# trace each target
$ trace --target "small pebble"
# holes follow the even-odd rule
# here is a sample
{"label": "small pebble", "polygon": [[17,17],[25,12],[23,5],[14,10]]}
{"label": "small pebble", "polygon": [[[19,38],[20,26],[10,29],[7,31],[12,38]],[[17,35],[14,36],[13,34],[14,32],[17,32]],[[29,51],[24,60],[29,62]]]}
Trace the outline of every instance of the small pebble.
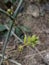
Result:
{"label": "small pebble", "polygon": [[34,4],[30,5],[29,5],[27,9],[27,14],[29,14],[33,16],[34,17],[39,17],[39,10],[38,6],[37,6]]}
{"label": "small pebble", "polygon": [[48,64],[49,65],[49,52],[47,52],[44,58],[45,60]]}

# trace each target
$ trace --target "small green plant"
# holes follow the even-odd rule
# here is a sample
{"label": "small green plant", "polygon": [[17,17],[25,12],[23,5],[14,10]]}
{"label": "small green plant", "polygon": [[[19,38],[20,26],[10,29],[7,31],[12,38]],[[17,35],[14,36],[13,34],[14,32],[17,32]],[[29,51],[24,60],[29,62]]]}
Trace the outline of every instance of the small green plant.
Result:
{"label": "small green plant", "polygon": [[24,44],[19,46],[18,49],[20,51],[22,51],[24,47],[30,46],[34,48],[38,43],[39,37],[35,36],[37,35],[28,36],[28,38],[25,34],[24,40]]}

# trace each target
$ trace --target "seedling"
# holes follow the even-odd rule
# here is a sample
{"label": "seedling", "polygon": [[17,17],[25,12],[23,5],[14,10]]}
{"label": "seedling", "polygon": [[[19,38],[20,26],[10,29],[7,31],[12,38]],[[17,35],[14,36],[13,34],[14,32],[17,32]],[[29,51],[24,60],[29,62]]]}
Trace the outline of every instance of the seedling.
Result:
{"label": "seedling", "polygon": [[39,37],[35,36],[37,35],[28,36],[28,38],[25,34],[24,40],[24,44],[19,46],[18,49],[20,51],[22,51],[24,47],[30,46],[34,48],[38,43]]}

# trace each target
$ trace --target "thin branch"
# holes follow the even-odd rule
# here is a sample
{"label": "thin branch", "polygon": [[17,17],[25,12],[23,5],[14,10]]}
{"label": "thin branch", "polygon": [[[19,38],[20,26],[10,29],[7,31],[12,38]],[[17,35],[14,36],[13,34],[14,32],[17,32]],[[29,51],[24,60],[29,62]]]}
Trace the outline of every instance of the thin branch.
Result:
{"label": "thin branch", "polygon": [[21,65],[21,64],[14,60],[10,59],[9,60],[9,61],[17,65]]}
{"label": "thin branch", "polygon": [[[5,12],[4,10],[0,9],[0,13],[1,12],[9,16],[12,20],[9,21],[12,21],[8,34],[3,47],[2,52],[2,58],[0,64],[1,65],[4,59],[5,52],[8,41],[10,36],[13,25],[14,21],[15,17],[17,17],[18,12],[23,0],[20,0],[20,1],[17,8],[16,9],[12,17]],[[14,19],[12,18],[13,16],[14,18]]]}
{"label": "thin branch", "polygon": [[20,0],[20,1],[13,15],[13,16],[15,19],[17,15],[20,8],[22,4],[23,0]]}
{"label": "thin branch", "polygon": [[49,65],[47,61],[45,60],[43,56],[35,46],[35,49],[41,57],[45,65]]}
{"label": "thin branch", "polygon": [[[32,57],[32,58],[36,56],[37,54],[38,56],[38,53],[34,53],[34,54],[24,56],[26,57],[24,58]],[[44,51],[40,51],[41,54],[46,52],[46,50],[42,50]]]}
{"label": "thin branch", "polygon": [[7,37],[4,43],[2,51],[2,58],[0,64],[1,65],[4,59],[5,51],[7,45],[10,35],[13,25],[13,21],[12,21],[9,31],[7,35]]}
{"label": "thin branch", "polygon": [[[17,38],[20,42],[24,43],[12,30],[11,32],[15,38]],[[8,31],[9,29],[9,28],[6,24],[5,26],[7,29]]]}
{"label": "thin branch", "polygon": [[[9,61],[17,65],[21,65],[21,64],[14,60],[10,59],[8,59]],[[7,56],[4,56],[4,59],[7,59]],[[0,57],[2,57],[2,54],[0,54]]]}
{"label": "thin branch", "polygon": [[14,20],[13,16],[12,16],[2,9],[0,7],[0,12],[6,15],[12,20]]}
{"label": "thin branch", "polygon": [[[45,65],[47,62],[46,61],[43,57],[43,56],[35,46],[35,49],[44,61]],[[19,42],[25,43],[15,34],[12,30],[12,33],[16,39],[17,38],[19,40],[21,41]],[[7,25],[6,24],[5,26],[7,29],[8,31],[9,29]],[[29,48],[30,48],[30,47],[29,46]],[[49,64],[47,64],[47,65],[48,65]]]}

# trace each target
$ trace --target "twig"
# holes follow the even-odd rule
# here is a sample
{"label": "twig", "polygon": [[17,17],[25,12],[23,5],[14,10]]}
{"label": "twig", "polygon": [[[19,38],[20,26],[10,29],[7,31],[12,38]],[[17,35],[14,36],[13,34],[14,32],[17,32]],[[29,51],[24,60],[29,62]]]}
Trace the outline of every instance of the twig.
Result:
{"label": "twig", "polygon": [[[17,65],[21,65],[21,64],[14,60],[10,59],[8,59],[9,61]],[[7,56],[4,56],[4,59],[7,59]],[[0,57],[2,57],[2,54],[0,54]]]}
{"label": "twig", "polygon": [[[12,31],[11,31],[14,37],[18,39],[20,42],[25,43]],[[6,24],[5,26],[7,29],[8,31],[9,29],[9,28]]]}
{"label": "twig", "polygon": [[17,65],[21,65],[21,64],[14,60],[10,59],[9,60],[9,61]]}
{"label": "twig", "polygon": [[[38,53],[34,53],[36,54],[26,55],[25,58],[32,57],[36,56]],[[47,51],[45,50],[39,52],[41,53],[41,54]]]}
{"label": "twig", "polygon": [[13,25],[13,21],[12,20],[11,26],[6,39],[4,43],[4,45],[2,51],[2,58],[0,64],[1,65],[4,59],[5,51],[7,45],[10,35]]}
{"label": "twig", "polygon": [[[43,63],[48,63],[46,62],[45,61],[42,55],[36,47],[35,48],[35,49],[44,61],[45,62]],[[16,38],[20,40],[20,42],[25,43],[15,34],[12,30],[12,33],[15,37]],[[9,30],[8,26],[6,24],[5,27]],[[32,49],[31,48],[31,50],[32,50]],[[48,65],[49,64],[47,64],[47,65]]]}
{"label": "twig", "polygon": [[12,20],[14,20],[13,16],[12,16],[2,9],[0,7],[0,12],[6,15]]}
{"label": "twig", "polygon": [[[2,59],[1,59],[0,65],[1,65],[4,59],[5,51],[10,35],[13,25],[15,17],[17,17],[18,12],[23,0],[20,0],[19,4],[18,4],[18,7],[16,9],[12,17],[6,13],[4,10],[0,9],[0,12],[4,13],[4,14],[8,15],[12,19],[10,21],[12,21],[10,29],[10,28],[2,50]],[[12,17],[14,17],[12,18]]]}
{"label": "twig", "polygon": [[43,56],[35,46],[35,49],[41,57],[45,65],[49,65],[47,61],[45,60]]}
{"label": "twig", "polygon": [[15,19],[17,15],[22,4],[23,0],[20,0],[20,1],[17,8],[16,9],[13,15],[13,16]]}

